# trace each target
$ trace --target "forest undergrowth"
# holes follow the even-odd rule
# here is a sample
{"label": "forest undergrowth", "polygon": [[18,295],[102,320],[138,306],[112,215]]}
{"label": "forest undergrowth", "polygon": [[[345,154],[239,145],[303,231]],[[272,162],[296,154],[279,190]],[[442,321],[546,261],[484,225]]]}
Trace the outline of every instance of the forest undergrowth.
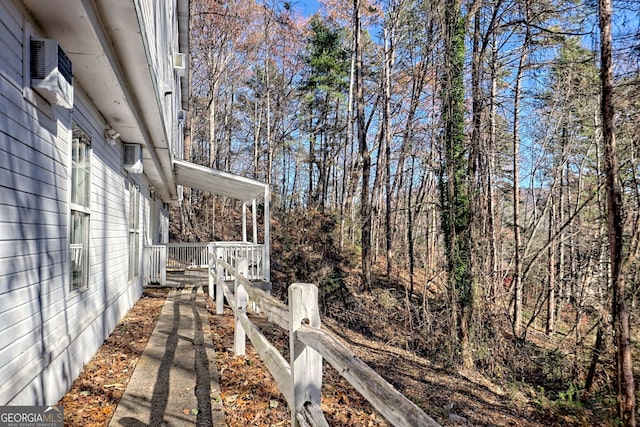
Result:
{"label": "forest undergrowth", "polygon": [[[329,214],[315,211],[302,215],[287,215],[287,221],[274,223],[272,278],[275,295],[286,301],[286,285],[296,282],[311,282],[318,285],[324,325],[355,347],[354,352],[439,422],[463,419],[471,425],[558,425],[617,425],[614,388],[615,364],[611,331],[605,331],[606,344],[595,369],[594,384],[588,393],[583,387],[591,364],[597,328],[598,314],[574,307],[569,301],[562,307],[554,334],[546,335],[542,318],[531,319],[534,309],[524,312],[528,325],[525,336],[514,338],[506,304],[484,299],[477,302],[473,320],[473,354],[475,366],[472,371],[461,370],[453,342],[449,301],[443,277],[419,269],[414,277],[414,291],[410,295],[407,275],[402,265],[395,265],[392,276],[386,278],[383,255],[379,253],[374,268],[375,278],[372,289],[363,290],[360,285],[357,247],[339,245],[337,221]],[[639,345],[637,325],[633,333],[636,352]],[[640,373],[640,366],[636,363],[635,374]]]}
{"label": "forest undergrowth", "polygon": [[[559,315],[553,335],[546,334],[538,296],[532,293],[524,295],[524,333],[515,339],[509,313],[509,289],[501,289],[493,299],[478,297],[473,315],[472,333],[474,369],[462,370],[452,331],[451,303],[443,270],[417,268],[414,274],[414,289],[411,293],[405,260],[394,263],[391,278],[385,275],[385,255],[382,249],[376,251],[371,289],[363,289],[360,282],[359,248],[350,242],[358,240],[358,236],[347,236],[341,245],[339,237],[340,224],[336,215],[316,209],[308,209],[303,212],[274,212],[271,227],[272,272],[273,294],[286,303],[288,285],[297,282],[309,282],[318,285],[320,307],[324,325],[340,336],[355,353],[398,389],[439,422],[452,425],[544,425],[617,426],[615,392],[615,360],[612,329],[608,327],[603,328],[604,350],[594,368],[594,382],[589,393],[584,388],[593,358],[599,313],[572,301],[563,301],[558,310]],[[237,212],[227,209],[227,219],[216,222],[216,235],[221,240],[234,240],[237,236],[228,234],[240,220]],[[633,346],[635,355],[640,352],[640,343],[637,313],[632,309]],[[206,227],[185,227],[194,233],[185,236],[186,241],[208,240]],[[634,371],[636,378],[640,378],[640,365],[636,360]],[[407,259],[401,253],[397,259]]]}

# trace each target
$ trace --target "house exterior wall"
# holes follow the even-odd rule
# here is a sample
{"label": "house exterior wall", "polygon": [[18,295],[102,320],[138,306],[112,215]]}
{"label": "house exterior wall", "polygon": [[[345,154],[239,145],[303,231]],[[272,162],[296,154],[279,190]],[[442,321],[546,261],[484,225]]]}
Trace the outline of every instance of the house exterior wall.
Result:
{"label": "house exterior wall", "polygon": [[[154,0],[136,0],[139,16],[139,23],[147,48],[148,60],[155,86],[161,105],[165,130],[170,137],[171,145],[171,154],[176,158],[183,159],[183,133],[182,124],[177,123],[177,113],[181,108],[182,91],[181,93],[180,75],[174,69],[174,53],[184,53],[188,59],[188,52],[181,52],[176,35],[178,31],[178,24],[177,11],[174,1],[159,2]],[[171,92],[171,96],[164,96],[166,92]]]}
{"label": "house exterior wall", "polygon": [[[141,174],[129,176],[123,168],[123,147],[121,143],[111,144],[104,138],[105,120],[82,89],[81,83],[74,85],[74,105],[71,110],[51,105],[29,89],[29,78],[25,75],[24,46],[30,33],[44,37],[19,3],[1,1],[0,7],[0,405],[53,405],[59,400],[121,318],[141,295],[143,288],[142,248],[145,244],[162,242],[168,216],[166,205],[154,197],[146,177]],[[73,291],[70,284],[70,221],[71,139],[74,122],[91,137],[91,172],[89,278],[87,288]],[[128,276],[129,250],[129,196],[132,183],[140,187],[140,276],[130,281]]]}

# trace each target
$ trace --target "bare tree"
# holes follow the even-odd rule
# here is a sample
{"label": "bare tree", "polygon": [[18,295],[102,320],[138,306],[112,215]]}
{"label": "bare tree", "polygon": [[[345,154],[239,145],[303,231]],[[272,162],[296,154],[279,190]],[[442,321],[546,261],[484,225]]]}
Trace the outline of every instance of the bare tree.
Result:
{"label": "bare tree", "polygon": [[611,267],[611,280],[613,299],[611,308],[615,333],[617,372],[617,395],[619,416],[624,426],[633,427],[637,426],[636,413],[636,403],[629,319],[629,313],[626,303],[626,295],[624,271],[623,234],[622,192],[619,180],[619,168],[614,126],[613,81],[611,19],[612,9],[611,0],[600,0],[599,14],[601,38],[601,82],[602,86],[601,105],[605,158],[608,214],[607,218]]}
{"label": "bare tree", "polygon": [[356,60],[355,65],[355,85],[356,123],[359,152],[362,168],[362,181],[360,199],[361,240],[362,284],[363,288],[370,289],[372,282],[372,276],[371,231],[372,227],[371,206],[369,191],[371,167],[371,159],[367,141],[367,130],[364,105],[363,58],[362,27],[360,12],[360,0],[353,0],[354,47]]}
{"label": "bare tree", "polygon": [[529,23],[530,13],[530,5],[529,0],[525,0],[525,15],[524,19],[525,33],[517,71],[515,79],[513,121],[513,221],[514,243],[514,263],[513,286],[514,290],[513,303],[513,327],[514,335],[519,336],[521,331],[522,321],[523,286],[522,235],[522,230],[520,209],[521,199],[520,176],[520,110],[522,83],[523,75],[527,60],[527,52],[529,45],[531,35]]}

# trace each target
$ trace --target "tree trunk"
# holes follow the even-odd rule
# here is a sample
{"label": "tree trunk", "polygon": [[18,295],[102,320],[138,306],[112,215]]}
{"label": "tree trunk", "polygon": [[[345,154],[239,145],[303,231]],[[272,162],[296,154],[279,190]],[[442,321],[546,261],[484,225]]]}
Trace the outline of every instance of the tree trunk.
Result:
{"label": "tree trunk", "polygon": [[361,30],[360,5],[360,0],[354,0],[354,34],[356,58],[355,77],[355,90],[356,112],[357,134],[359,145],[359,153],[362,163],[362,169],[361,206],[360,212],[361,216],[361,244],[362,250],[361,254],[362,270],[362,287],[367,290],[371,288],[371,284],[372,276],[371,271],[372,267],[371,254],[371,227],[372,223],[371,214],[371,203],[369,193],[369,184],[371,168],[371,159],[367,144],[366,126],[364,106],[363,77],[363,48],[361,40],[362,30]]}
{"label": "tree trunk", "polygon": [[447,0],[445,8],[444,68],[442,121],[444,129],[443,136],[443,165],[440,172],[440,191],[442,214],[442,223],[447,261],[447,269],[452,308],[452,332],[461,356],[463,366],[468,369],[473,367],[470,338],[469,334],[474,304],[474,287],[471,266],[471,243],[470,239],[471,217],[468,168],[468,160],[466,156],[464,120],[464,50],[465,28],[459,0]]}
{"label": "tree trunk", "polygon": [[547,301],[547,308],[546,331],[547,335],[551,336],[553,334],[555,323],[555,305],[556,297],[555,293],[556,285],[556,248],[554,234],[555,236],[555,211],[554,206],[549,206],[548,227],[548,234],[550,242],[548,250],[548,278]]}
{"label": "tree trunk", "polygon": [[493,178],[495,173],[495,159],[497,106],[496,100],[497,94],[497,49],[495,46],[495,37],[492,41],[492,64],[491,77],[490,116],[489,130],[487,184],[488,210],[488,223],[490,236],[491,278],[491,285],[490,300],[493,302],[500,286],[499,263],[499,255],[496,240],[496,215]]}
{"label": "tree trunk", "polygon": [[253,156],[254,170],[253,175],[254,179],[259,179],[259,171],[260,167],[259,163],[261,147],[260,139],[261,137],[262,117],[263,111],[259,104],[260,104],[260,100],[256,100],[254,107],[254,135]]}
{"label": "tree trunk", "polygon": [[383,86],[384,90],[383,99],[383,119],[384,133],[383,137],[384,145],[385,192],[385,214],[386,272],[387,278],[391,278],[393,257],[391,220],[392,210],[391,169],[391,99],[391,73],[393,57],[393,42],[392,38],[393,32],[393,23],[391,29],[384,28],[384,65]]}
{"label": "tree trunk", "polygon": [[[349,91],[347,103],[346,131],[343,157],[343,174],[342,185],[343,189],[340,207],[340,248],[344,249],[345,231],[345,227],[347,212],[350,207],[352,196],[352,182],[357,175],[354,169],[352,160],[353,138],[353,104],[355,76],[355,68],[356,58],[355,49],[352,49],[353,52],[351,56],[349,80]],[[356,42],[353,38],[352,43]]]}
{"label": "tree trunk", "polygon": [[523,50],[520,57],[516,76],[514,92],[513,131],[513,217],[514,239],[514,271],[512,283],[514,288],[513,307],[513,332],[516,337],[520,336],[522,323],[523,284],[522,277],[522,246],[520,208],[520,201],[519,150],[520,136],[519,121],[521,88],[524,70],[527,58],[527,51],[529,43],[530,31],[528,23],[529,19],[529,4],[526,0],[525,23],[526,26],[523,44]]}
{"label": "tree trunk", "polygon": [[208,107],[209,113],[209,157],[208,161],[210,167],[215,167],[215,163],[217,158],[217,153],[216,132],[216,119],[217,111],[216,113],[217,99],[217,81],[213,81],[212,96]]}
{"label": "tree trunk", "polygon": [[[412,196],[413,190],[413,180],[409,178],[407,196],[407,239],[409,268],[410,288],[410,298],[413,293],[414,289],[415,254],[414,247],[413,227],[414,229],[413,219]],[[415,156],[411,156],[411,163],[410,176],[413,176],[414,172]]]}
{"label": "tree trunk", "polygon": [[618,161],[614,128],[613,83],[611,20],[612,7],[611,0],[600,0],[601,64],[601,81],[602,87],[601,108],[605,157],[607,202],[608,208],[608,224],[611,270],[611,282],[613,295],[612,308],[612,316],[614,324],[617,368],[617,395],[619,416],[624,426],[633,427],[637,426],[636,413],[636,403],[630,335],[629,314],[625,299],[625,280],[623,272],[624,257],[623,248],[623,232],[622,193],[618,175]]}
{"label": "tree trunk", "polygon": [[606,326],[606,321],[602,315],[599,319],[598,323],[595,346],[593,350],[591,363],[588,372],[587,377],[585,381],[585,392],[590,393],[592,389],[593,385],[595,381],[595,375],[597,366],[600,360],[601,355],[604,351],[605,346],[604,333],[604,329]]}
{"label": "tree trunk", "polygon": [[483,196],[485,184],[486,172],[483,151],[484,151],[482,134],[481,130],[482,124],[482,114],[484,107],[483,91],[481,87],[482,71],[482,53],[480,31],[480,14],[476,13],[474,17],[472,43],[471,80],[472,106],[472,128],[469,152],[469,165],[470,193],[474,195],[471,199],[472,209],[478,215],[473,215],[471,223],[471,240],[475,249],[471,251],[472,263],[475,267],[474,274],[480,274],[487,269],[485,244],[487,243],[486,236],[486,200]]}

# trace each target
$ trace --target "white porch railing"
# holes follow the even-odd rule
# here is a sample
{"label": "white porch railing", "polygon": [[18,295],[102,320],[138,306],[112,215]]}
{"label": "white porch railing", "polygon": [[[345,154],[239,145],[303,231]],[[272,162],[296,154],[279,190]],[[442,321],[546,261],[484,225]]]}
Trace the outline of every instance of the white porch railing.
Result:
{"label": "white porch railing", "polygon": [[145,247],[144,257],[145,263],[144,269],[145,275],[145,283],[156,283],[162,286],[165,286],[167,282],[166,274],[167,258],[167,245],[152,245]]}
{"label": "white porch railing", "polygon": [[[209,253],[212,258],[221,259],[235,268],[237,259],[244,258],[248,260],[248,280],[265,280],[267,276],[266,267],[264,262],[265,258],[265,248],[264,244],[256,244],[245,242],[213,242],[209,244]],[[231,280],[230,276],[226,279]]]}
{"label": "white porch railing", "polygon": [[167,286],[167,268],[180,270],[209,268],[214,259],[221,259],[235,266],[235,259],[244,258],[249,261],[249,273],[247,279],[252,280],[264,280],[268,275],[268,266],[265,262],[266,253],[264,244],[255,244],[247,242],[205,242],[201,243],[173,243],[165,245],[154,245],[146,246],[144,255],[145,263],[145,283],[156,283],[162,286]]}
{"label": "white porch railing", "polygon": [[183,269],[188,268],[208,268],[209,263],[208,260],[207,242],[201,243],[173,243],[167,244],[167,267]]}

